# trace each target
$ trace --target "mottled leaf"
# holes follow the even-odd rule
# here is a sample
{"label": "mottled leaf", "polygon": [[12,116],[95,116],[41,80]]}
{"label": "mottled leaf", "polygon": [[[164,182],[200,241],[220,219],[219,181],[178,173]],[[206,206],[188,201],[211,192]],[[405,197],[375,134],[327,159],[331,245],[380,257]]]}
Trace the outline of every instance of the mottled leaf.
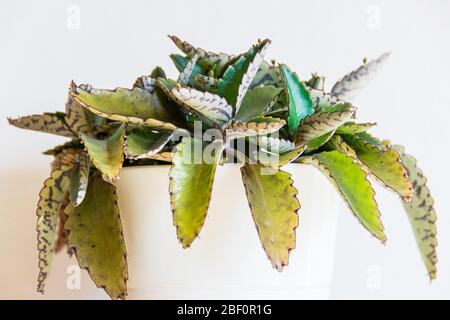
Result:
{"label": "mottled leaf", "polygon": [[413,195],[411,182],[408,179],[407,172],[403,165],[402,165],[399,153],[394,149],[388,147],[382,150],[379,148],[359,138],[359,135],[342,135],[343,140],[356,152],[358,159],[368,167],[372,176],[375,178],[385,186],[395,191],[405,200],[409,201]]}
{"label": "mottled leaf", "polygon": [[295,140],[296,145],[304,145],[312,140],[320,137],[334,130],[342,124],[346,122],[354,116],[355,110],[351,104],[345,103],[340,103],[317,112],[305,117],[300,123]]}
{"label": "mottled leaf", "polygon": [[36,228],[38,235],[37,234],[38,243],[37,247],[39,251],[39,260],[38,264],[40,272],[39,271],[37,291],[44,294],[45,283],[50,271],[55,247],[56,233],[58,217],[61,209],[65,203],[69,191],[70,183],[70,175],[73,165],[65,165],[52,171],[51,175],[44,183],[44,187],[40,190],[37,212],[38,219]]}
{"label": "mottled leaf", "polygon": [[58,113],[45,113],[41,115],[36,115],[26,116],[15,119],[8,118],[8,123],[16,127],[30,130],[39,131],[52,134],[58,135],[66,137],[75,138],[76,134],[71,130],[65,121],[64,117],[65,117],[64,113]]}
{"label": "mottled leaf", "polygon": [[103,288],[112,299],[125,298],[127,294],[126,284],[128,277],[125,242],[124,242],[122,226],[120,218],[115,187],[111,184],[103,180],[100,173],[97,171],[90,176],[86,197],[79,207],[69,205],[66,210],[68,217],[65,226],[69,233],[68,242],[73,249],[81,268],[86,269],[97,287]]}
{"label": "mottled leaf", "polygon": [[225,131],[226,137],[228,141],[239,138],[258,135],[263,135],[275,132],[282,128],[286,123],[284,120],[276,118],[268,117],[258,117],[246,122],[232,121]]}
{"label": "mottled leaf", "polygon": [[[204,142],[198,139],[190,137],[185,137],[181,143],[177,146],[169,176],[170,178],[170,185],[169,189],[173,216],[173,222],[176,227],[177,235],[184,249],[190,246],[199,233],[204,223],[209,206],[216,167],[221,153],[222,147],[219,143],[209,146]],[[206,148],[210,148],[209,159],[204,156]]]}
{"label": "mottled leaf", "polygon": [[261,86],[249,90],[245,96],[241,106],[235,117],[236,120],[241,121],[247,121],[264,114],[269,105],[275,98],[279,94],[282,89],[271,86]]}
{"label": "mottled leaf", "polygon": [[397,145],[392,147],[401,155],[401,161],[407,170],[409,178],[414,188],[414,196],[410,202],[403,201],[403,205],[407,213],[414,232],[415,238],[430,279],[431,280],[436,279],[437,269],[437,257],[436,248],[438,243],[436,237],[437,233],[436,222],[437,218],[434,206],[434,201],[430,194],[430,190],[427,186],[427,180],[420,168],[417,167],[416,160],[411,156],[406,154],[403,147]]}
{"label": "mottled leaf", "polygon": [[320,110],[343,102],[343,101],[332,95],[321,90],[310,88],[308,88],[308,91],[313,104],[315,110]]}
{"label": "mottled leaf", "polygon": [[289,254],[291,250],[295,248],[296,238],[295,230],[298,225],[298,219],[297,212],[301,206],[296,197],[297,191],[293,186],[293,181],[290,174],[281,170],[275,171],[271,174],[265,174],[263,165],[257,164],[246,164],[241,169],[243,181],[252,214],[259,236],[261,242],[268,258],[274,268],[281,272],[284,266],[288,265]]}
{"label": "mottled leaf", "polygon": [[263,60],[265,52],[270,44],[270,40],[267,39],[260,42],[249,50],[246,54],[240,56],[234,64],[228,66],[222,77],[219,81],[216,93],[225,99],[229,104],[235,108],[235,112],[238,111],[250,85]]}
{"label": "mottled leaf", "polygon": [[70,198],[71,203],[75,206],[77,206],[81,204],[86,194],[89,179],[90,165],[90,161],[89,157],[86,153],[82,153],[79,158],[79,163],[74,169],[71,179]]}
{"label": "mottled leaf", "polygon": [[303,82],[300,81],[296,73],[292,72],[287,66],[281,64],[281,69],[283,77],[286,92],[287,92],[289,112],[287,121],[290,133],[294,135],[297,131],[300,123],[306,116],[312,115],[314,111],[313,104],[306,87]]}
{"label": "mottled leaf", "polygon": [[317,75],[316,73],[313,73],[311,77],[305,84],[310,88],[318,90],[324,91],[324,86],[325,78]]}
{"label": "mottled leaf", "polygon": [[164,147],[170,140],[172,136],[172,132],[156,132],[149,128],[141,127],[135,127],[127,134],[126,139],[126,145],[125,150],[127,158],[137,159],[141,159],[148,158],[156,154],[161,151]]}
{"label": "mottled leaf", "polygon": [[124,158],[124,142],[125,126],[123,123],[113,134],[102,140],[96,139],[88,136],[82,133],[80,135],[90,157],[96,168],[102,172],[110,181],[114,181],[119,174]]}
{"label": "mottled leaf", "polygon": [[142,124],[156,129],[165,130],[174,130],[181,125],[181,120],[180,115],[176,114],[176,108],[165,100],[165,98],[159,90],[155,90],[153,93],[135,86],[132,90],[121,88],[113,90],[97,89],[84,85],[77,86],[72,84],[70,93],[74,99],[90,111],[97,115],[111,120],[120,121],[125,123]]}
{"label": "mottled leaf", "polygon": [[263,61],[252,82],[250,88],[254,88],[260,86],[270,86],[281,87],[281,77],[280,68],[274,64],[270,64],[265,61]]}
{"label": "mottled leaf", "polygon": [[306,143],[306,148],[310,151],[316,150],[328,142],[333,136],[335,132],[336,131],[332,130],[316,138],[314,138],[310,140]]}
{"label": "mottled leaf", "polygon": [[357,95],[361,89],[363,89],[375,76],[385,63],[389,57],[389,53],[384,53],[379,57],[367,63],[366,62],[361,66],[357,69],[351,72],[346,75],[334,85],[331,91],[332,94],[340,99],[351,99]]}
{"label": "mottled leaf", "polygon": [[194,72],[195,67],[198,57],[198,56],[196,53],[188,62],[182,72],[180,72],[177,82],[183,85],[187,85],[188,84],[191,77]]}
{"label": "mottled leaf", "polygon": [[172,97],[188,111],[193,113],[210,125],[220,127],[230,120],[232,115],[232,108],[225,99],[217,95],[212,94],[208,92],[202,92],[192,88],[177,86],[171,90]]}
{"label": "mottled leaf", "polygon": [[383,230],[385,230],[380,220],[381,215],[378,209],[377,204],[374,198],[375,192],[367,178],[367,174],[354,159],[354,158],[338,151],[328,151],[297,159],[300,162],[312,164],[320,170],[333,184],[338,190],[348,206],[366,229],[372,234],[383,242],[387,240]]}
{"label": "mottled leaf", "polygon": [[376,126],[376,123],[360,123],[348,122],[344,124],[337,128],[336,133],[341,134],[353,134],[365,132],[375,126]]}
{"label": "mottled leaf", "polygon": [[194,78],[192,82],[192,86],[197,90],[209,92],[215,94],[219,80],[216,78],[199,74],[197,74]]}

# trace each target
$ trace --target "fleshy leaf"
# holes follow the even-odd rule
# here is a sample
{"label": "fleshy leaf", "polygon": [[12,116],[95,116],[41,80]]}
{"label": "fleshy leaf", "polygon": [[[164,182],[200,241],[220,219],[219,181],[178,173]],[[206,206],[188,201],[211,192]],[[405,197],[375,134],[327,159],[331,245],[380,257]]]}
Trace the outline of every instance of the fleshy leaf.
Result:
{"label": "fleshy leaf", "polygon": [[60,112],[56,113],[45,113],[41,115],[34,115],[21,117],[14,119],[8,118],[8,122],[15,127],[48,133],[66,137],[75,138],[76,134],[71,130],[65,121],[65,114]]}
{"label": "fleshy leaf", "polygon": [[314,138],[306,143],[306,148],[309,150],[307,151],[312,151],[317,149],[328,142],[333,136],[335,132],[334,129],[333,131],[329,131],[329,132],[322,135],[316,138]]}
{"label": "fleshy leaf", "polygon": [[337,128],[336,133],[341,134],[352,134],[361,133],[366,131],[375,126],[376,126],[376,123],[360,123],[348,122],[344,124]]}
{"label": "fleshy leaf", "polygon": [[206,147],[211,148],[206,143],[198,139],[190,137],[185,137],[177,147],[173,160],[169,175],[170,179],[170,185],[169,189],[173,216],[173,222],[176,227],[178,238],[184,249],[190,246],[199,233],[204,223],[208,209],[212,191],[214,177],[217,164],[221,153],[222,147],[219,142],[211,149],[210,158],[205,160],[204,153]]}
{"label": "fleshy leaf", "polygon": [[288,140],[276,138],[268,136],[260,136],[258,137],[250,137],[250,141],[255,144],[259,146],[259,150],[255,150],[257,153],[257,158],[259,162],[265,166],[268,166],[277,169],[293,161],[301,155],[304,151],[306,147],[296,147],[294,143],[293,143]]}
{"label": "fleshy leaf", "polygon": [[177,37],[173,35],[169,37],[181,51],[185,53],[189,57],[187,58],[192,58],[196,53],[198,56],[198,63],[202,68],[209,69],[215,67],[221,70],[225,68],[236,56],[223,53],[216,53],[205,50],[201,48],[196,48],[186,41],[182,41]]}
{"label": "fleshy leaf", "polygon": [[113,90],[97,89],[84,85],[77,86],[72,84],[70,93],[74,99],[90,111],[99,116],[105,118],[126,123],[140,124],[161,130],[174,130],[181,125],[180,115],[176,114],[176,108],[169,104],[159,90],[155,90],[153,93],[135,86],[132,90],[121,88]]}
{"label": "fleshy leaf", "polygon": [[111,184],[103,180],[100,173],[97,171],[90,176],[86,197],[79,207],[69,205],[66,210],[68,217],[65,226],[69,233],[68,238],[69,245],[73,249],[81,268],[87,269],[91,278],[98,287],[102,287],[110,297],[114,299],[125,298],[127,294],[126,284],[128,277],[125,242],[123,236],[122,224],[120,218],[115,187]]}
{"label": "fleshy leaf", "polygon": [[93,162],[96,168],[106,175],[106,176],[110,181],[114,181],[120,172],[124,158],[124,142],[125,126],[123,123],[113,134],[102,140],[99,140],[88,136],[82,133],[80,135],[89,155]]}
{"label": "fleshy leaf", "polygon": [[375,76],[378,72],[384,65],[388,58],[390,54],[388,53],[384,53],[379,57],[367,63],[366,62],[357,69],[351,72],[346,75],[339,81],[334,85],[331,91],[332,94],[340,99],[351,99],[357,95],[361,89],[363,89]]}
{"label": "fleshy leaf", "polygon": [[296,197],[297,191],[293,186],[293,181],[290,174],[281,170],[275,171],[271,174],[263,174],[264,167],[259,164],[246,164],[241,169],[243,181],[253,218],[262,244],[268,258],[274,268],[281,272],[284,266],[288,266],[289,255],[290,251],[295,248],[296,238],[295,230],[298,225],[298,219],[297,212],[300,208],[300,204]]}
{"label": "fleshy leaf", "polygon": [[171,90],[172,97],[188,111],[193,113],[209,124],[215,126],[220,127],[230,120],[232,116],[232,108],[225,99],[217,95],[212,94],[208,92],[202,92],[192,88],[177,86]]}
{"label": "fleshy leaf", "polygon": [[324,86],[325,78],[317,75],[316,73],[313,73],[311,77],[306,83],[307,86],[313,89],[318,90],[324,91]]}
{"label": "fleshy leaf", "polygon": [[300,123],[295,140],[296,145],[304,145],[312,140],[320,137],[334,130],[342,124],[348,121],[354,115],[355,111],[351,104],[345,103],[341,103],[334,106],[329,107],[304,118]]}
{"label": "fleshy leaf", "polygon": [[310,163],[319,169],[333,184],[338,190],[348,206],[366,229],[384,243],[387,239],[384,233],[384,228],[380,220],[380,213],[374,198],[375,192],[367,178],[367,174],[354,159],[354,158],[338,151],[327,151],[304,157],[298,159],[299,162]]}
{"label": "fleshy leaf", "polygon": [[203,75],[199,74],[197,74],[194,78],[192,82],[192,86],[196,89],[202,91],[206,91],[215,94],[219,80],[216,78]]}
{"label": "fleshy leaf", "polygon": [[287,123],[282,119],[275,118],[269,117],[258,117],[246,122],[233,121],[226,129],[226,138],[228,141],[239,138],[258,135],[263,135],[275,132],[279,130]]}
{"label": "fleshy leaf", "polygon": [[141,159],[148,158],[156,154],[161,151],[164,147],[170,140],[172,136],[172,132],[157,132],[145,127],[135,127],[127,134],[125,151],[128,158]]}
{"label": "fleshy leaf", "polygon": [[296,73],[291,71],[285,64],[280,66],[283,77],[286,92],[287,92],[289,112],[287,121],[290,133],[294,135],[297,131],[300,123],[305,117],[310,115],[314,113],[313,103],[311,99],[308,91],[306,87],[303,82],[301,82]]}
{"label": "fleshy leaf", "polygon": [[395,191],[405,200],[409,201],[413,195],[411,182],[408,179],[407,172],[403,165],[402,165],[399,153],[394,149],[388,147],[382,150],[363,140],[358,138],[358,135],[342,135],[343,140],[356,152],[357,158],[369,168],[371,175],[385,186]]}
{"label": "fleshy leaf", "polygon": [[75,207],[81,204],[86,194],[89,179],[90,165],[90,159],[86,153],[82,153],[79,158],[78,166],[75,167],[72,175],[71,182],[70,198],[71,202]]}
{"label": "fleshy leaf", "polygon": [[250,88],[254,88],[260,86],[270,86],[281,87],[281,75],[279,66],[263,61],[259,69],[254,78]]}
{"label": "fleshy leaf", "polygon": [[313,104],[315,110],[319,110],[333,106],[339,103],[343,102],[343,101],[332,95],[321,90],[310,88],[308,88],[308,91]]}
{"label": "fleshy leaf", "polygon": [[430,280],[436,279],[437,270],[437,257],[436,248],[438,243],[436,237],[437,233],[436,222],[437,218],[434,206],[434,201],[430,194],[430,190],[427,186],[427,180],[420,168],[418,168],[415,158],[405,153],[403,146],[396,145],[392,147],[400,154],[402,163],[406,167],[409,178],[413,186],[414,192],[414,196],[410,202],[403,201],[403,205],[406,211],[413,229],[416,241],[429,276]]}
{"label": "fleshy leaf", "polygon": [[70,186],[70,175],[73,165],[65,165],[54,170],[49,178],[44,183],[44,187],[40,190],[37,212],[38,219],[36,228],[38,235],[37,234],[38,243],[37,247],[39,251],[39,271],[37,291],[44,294],[45,283],[50,271],[55,247],[56,233],[58,217],[61,209],[65,203],[67,198]]}
{"label": "fleshy leaf", "polygon": [[94,126],[97,120],[97,116],[85,108],[70,95],[69,95],[66,103],[65,110],[65,121],[72,130],[76,132],[82,132],[91,136],[95,136],[95,131]]}
{"label": "fleshy leaf", "polygon": [[245,54],[239,57],[236,62],[228,67],[219,81],[216,93],[225,99],[229,104],[235,108],[235,113],[238,111],[255,75],[263,61],[264,54],[270,44],[270,40],[267,39],[260,42],[252,48]]}
{"label": "fleshy leaf", "polygon": [[241,106],[239,110],[236,115],[235,119],[239,121],[247,121],[256,117],[264,115],[264,113],[270,104],[280,92],[282,90],[273,86],[261,86],[249,90],[245,96]]}
{"label": "fleshy leaf", "polygon": [[198,58],[198,55],[194,55],[188,62],[183,70],[179,75],[178,80],[177,82],[183,85],[187,85],[189,82],[194,72],[196,63]]}

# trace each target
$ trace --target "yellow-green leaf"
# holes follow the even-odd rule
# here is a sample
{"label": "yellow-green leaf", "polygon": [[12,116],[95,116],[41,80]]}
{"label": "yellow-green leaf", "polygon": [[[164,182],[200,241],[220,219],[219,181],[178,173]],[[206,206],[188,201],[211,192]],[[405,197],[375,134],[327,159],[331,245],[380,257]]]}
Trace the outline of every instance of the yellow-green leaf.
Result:
{"label": "yellow-green leaf", "polygon": [[98,170],[90,176],[87,193],[84,201],[77,207],[69,205],[66,210],[68,217],[65,226],[69,233],[68,242],[76,255],[80,267],[86,269],[97,287],[103,288],[112,299],[124,299],[127,294],[126,284],[128,277],[128,273],[126,257],[126,251],[119,211],[115,186],[103,180]]}
{"label": "yellow-green leaf", "polygon": [[75,138],[76,134],[71,130],[65,121],[65,117],[64,113],[45,113],[41,115],[36,115],[26,116],[15,119],[8,118],[8,122],[15,127],[48,133],[62,136],[66,137]]}
{"label": "yellow-green leaf", "polygon": [[416,241],[429,276],[430,280],[435,279],[437,274],[437,255],[436,248],[438,244],[437,239],[437,231],[436,222],[437,218],[434,206],[434,201],[430,194],[430,191],[427,185],[427,180],[421,169],[417,167],[416,159],[405,153],[404,147],[396,145],[392,147],[400,154],[402,163],[407,170],[409,178],[413,186],[414,196],[410,202],[402,201],[412,227]]}
{"label": "yellow-green leaf", "polygon": [[126,139],[126,145],[125,150],[128,158],[137,159],[141,159],[148,158],[156,154],[161,151],[164,147],[170,140],[172,136],[172,132],[156,132],[149,128],[143,127],[135,127],[130,130],[127,134]]}
{"label": "yellow-green leaf", "polygon": [[120,172],[124,158],[124,143],[125,125],[123,124],[117,128],[114,133],[102,140],[96,139],[82,133],[80,135],[89,155],[97,169],[104,173],[109,180],[114,181]]}
{"label": "yellow-green leaf", "polygon": [[341,134],[352,134],[361,133],[366,131],[375,126],[376,126],[376,123],[361,123],[347,122],[337,128],[336,133]]}
{"label": "yellow-green leaf", "polygon": [[283,267],[288,265],[289,254],[291,250],[295,248],[296,235],[295,230],[298,225],[298,219],[297,212],[301,206],[296,197],[297,191],[293,186],[293,182],[289,173],[279,170],[268,174],[262,170],[267,170],[260,164],[246,164],[241,169],[243,181],[253,218],[262,244],[267,256],[271,262],[272,266],[279,271],[282,271]]}
{"label": "yellow-green leaf", "polygon": [[336,187],[348,206],[366,229],[372,234],[384,243],[387,239],[384,233],[384,228],[380,220],[381,215],[374,197],[375,193],[370,183],[367,179],[367,174],[355,160],[353,157],[337,151],[327,151],[304,157],[298,158],[299,162],[310,163],[319,169],[333,184]]}
{"label": "yellow-green leaf", "polygon": [[[178,238],[185,249],[190,246],[199,233],[204,223],[209,205],[213,184],[216,167],[221,153],[222,147],[219,142],[214,146],[210,145],[208,148],[213,147],[210,153],[206,152],[207,144],[198,139],[190,137],[185,137],[181,143],[179,144],[172,160],[172,165],[170,171],[170,185],[169,189],[173,216],[173,222],[176,228]],[[206,153],[209,157],[205,157]]]}
{"label": "yellow-green leaf", "polygon": [[37,291],[44,294],[45,283],[50,271],[52,262],[53,255],[55,248],[56,233],[58,217],[68,195],[70,184],[70,174],[74,164],[70,165],[64,165],[54,170],[49,178],[44,183],[44,187],[40,190],[37,212],[38,219],[37,222],[37,236],[38,242],[37,246],[39,251],[39,271]]}
{"label": "yellow-green leaf", "polygon": [[244,137],[260,135],[264,135],[275,132],[279,130],[286,124],[285,120],[276,118],[268,117],[258,117],[246,122],[233,121],[226,129],[226,139],[229,141],[235,139]]}
{"label": "yellow-green leaf", "polygon": [[84,199],[87,189],[89,179],[90,167],[90,161],[89,157],[86,153],[82,153],[79,158],[79,163],[74,169],[71,179],[71,183],[70,198],[71,202],[74,206],[78,206]]}

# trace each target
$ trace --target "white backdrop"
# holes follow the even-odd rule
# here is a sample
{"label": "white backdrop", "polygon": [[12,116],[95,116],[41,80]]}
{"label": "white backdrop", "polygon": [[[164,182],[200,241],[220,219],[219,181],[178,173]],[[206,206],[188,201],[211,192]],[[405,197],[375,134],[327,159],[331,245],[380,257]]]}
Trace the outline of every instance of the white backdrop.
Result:
{"label": "white backdrop", "polygon": [[[377,189],[377,196],[389,240],[384,247],[366,233],[346,209],[341,210],[339,218],[336,264],[332,294],[334,298],[450,298],[450,208],[448,198],[448,175],[449,139],[447,119],[449,115],[450,33],[450,2],[445,0],[421,1],[281,1],[198,1],[106,1],[66,1],[31,1],[3,0],[0,5],[0,118],[63,109],[70,80],[74,79],[77,83],[88,82],[97,87],[130,86],[138,75],[147,74],[155,65],[162,65],[172,77],[176,73],[167,54],[177,51],[165,34],[175,34],[207,49],[238,53],[245,50],[258,38],[270,37],[273,41],[267,57],[288,64],[304,79],[314,70],[328,77],[328,88],[344,73],[359,65],[363,57],[373,58],[385,51],[393,51],[389,62],[380,74],[355,101],[360,120],[377,121],[379,126],[373,132],[377,135],[405,145],[408,151],[416,156],[429,179],[439,216],[438,279],[430,285],[419,257],[407,219],[399,202],[393,194]],[[31,268],[36,268],[35,202],[43,180],[48,174],[49,158],[39,153],[61,142],[61,138],[13,129],[3,120],[0,127],[1,140],[0,177],[0,298],[40,298],[34,293],[35,275],[29,276]],[[65,271],[55,266],[49,285],[48,297],[57,297],[58,288],[64,287]],[[61,255],[55,263],[63,265],[65,259]],[[76,290],[64,297],[77,298]],[[84,276],[86,286],[92,286]]]}

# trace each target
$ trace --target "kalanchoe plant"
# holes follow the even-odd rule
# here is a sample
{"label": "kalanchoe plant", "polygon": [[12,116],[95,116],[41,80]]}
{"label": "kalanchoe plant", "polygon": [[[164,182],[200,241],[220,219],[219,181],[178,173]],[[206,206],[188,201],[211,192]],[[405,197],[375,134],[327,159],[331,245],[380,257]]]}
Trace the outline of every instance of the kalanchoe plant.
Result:
{"label": "kalanchoe plant", "polygon": [[[54,156],[51,173],[40,193],[37,212],[39,262],[38,291],[43,293],[54,253],[66,248],[69,254],[75,254],[81,267],[86,268],[96,285],[103,288],[111,298],[125,298],[128,275],[125,247],[114,182],[123,166],[170,164],[170,199],[176,233],[183,248],[189,247],[203,228],[210,200],[216,166],[228,162],[240,163],[243,181],[253,217],[264,249],[273,267],[280,271],[287,265],[290,250],[295,247],[295,233],[300,205],[290,174],[279,168],[290,162],[312,164],[330,180],[355,216],[368,231],[382,242],[387,241],[370,180],[376,181],[398,194],[407,212],[430,279],[436,278],[436,216],[426,180],[413,157],[405,153],[404,148],[376,138],[367,132],[376,123],[359,123],[354,121],[356,108],[348,100],[369,81],[386,61],[388,54],[364,64],[338,81],[329,92],[324,91],[324,78],[315,74],[305,82],[286,65],[266,62],[263,57],[270,40],[259,41],[245,53],[237,55],[208,52],[172,36],[172,40],[183,53],[170,55],[180,73],[177,80],[168,79],[159,66],[149,75],[138,78],[131,89],[119,88],[112,90],[97,89],[90,86],[71,84],[64,113],[48,113],[9,120],[12,125],[67,137],[70,141],[44,153]],[[209,151],[210,159],[196,159],[193,150]],[[206,134],[213,128],[220,134]]]}

